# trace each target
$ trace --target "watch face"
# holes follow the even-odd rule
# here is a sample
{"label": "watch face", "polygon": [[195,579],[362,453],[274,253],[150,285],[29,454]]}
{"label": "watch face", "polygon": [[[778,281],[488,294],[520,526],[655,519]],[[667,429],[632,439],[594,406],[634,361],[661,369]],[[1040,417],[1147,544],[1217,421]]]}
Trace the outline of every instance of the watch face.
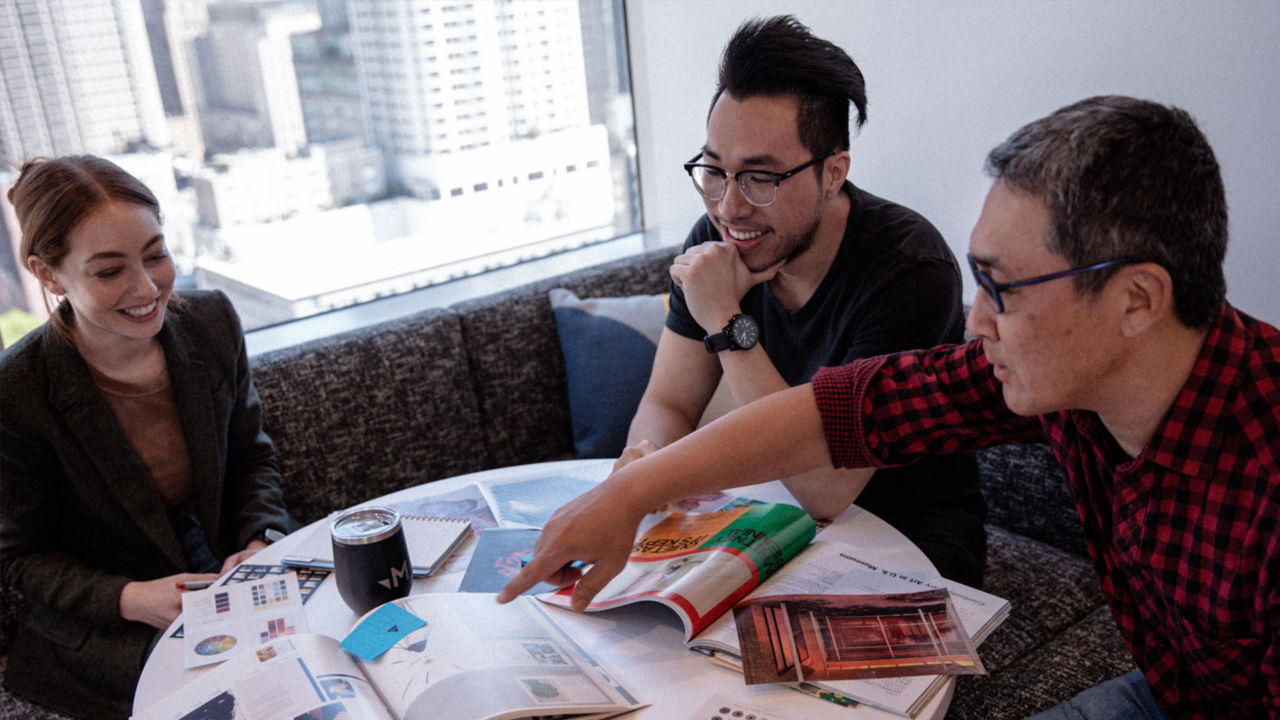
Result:
{"label": "watch face", "polygon": [[742,349],[748,349],[754,347],[759,339],[759,327],[751,317],[744,315],[739,315],[734,317],[729,327],[731,338],[735,346]]}

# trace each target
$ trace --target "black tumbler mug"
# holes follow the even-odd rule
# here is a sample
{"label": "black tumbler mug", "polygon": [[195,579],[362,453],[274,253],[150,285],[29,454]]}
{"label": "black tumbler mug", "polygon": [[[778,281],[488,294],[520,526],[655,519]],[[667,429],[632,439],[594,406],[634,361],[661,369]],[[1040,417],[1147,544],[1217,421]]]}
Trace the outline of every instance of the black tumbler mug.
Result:
{"label": "black tumbler mug", "polygon": [[342,599],[358,616],[386,602],[407,596],[413,584],[412,569],[399,512],[389,507],[363,507],[342,512],[330,522],[330,531],[333,551],[335,580]]}

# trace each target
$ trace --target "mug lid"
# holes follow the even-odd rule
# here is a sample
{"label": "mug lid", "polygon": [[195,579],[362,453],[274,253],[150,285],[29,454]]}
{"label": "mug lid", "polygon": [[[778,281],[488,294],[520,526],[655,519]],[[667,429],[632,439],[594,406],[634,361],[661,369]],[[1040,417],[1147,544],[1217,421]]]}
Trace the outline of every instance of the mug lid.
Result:
{"label": "mug lid", "polygon": [[353,509],[341,512],[330,523],[330,533],[333,541],[345,545],[360,545],[374,543],[390,537],[399,531],[401,523],[399,514],[394,508],[380,506]]}

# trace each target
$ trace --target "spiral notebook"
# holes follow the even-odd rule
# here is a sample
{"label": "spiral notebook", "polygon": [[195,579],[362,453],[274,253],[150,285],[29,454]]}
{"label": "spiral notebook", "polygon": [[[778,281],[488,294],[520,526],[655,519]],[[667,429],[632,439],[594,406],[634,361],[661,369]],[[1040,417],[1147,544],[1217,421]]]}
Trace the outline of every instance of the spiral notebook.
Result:
{"label": "spiral notebook", "polygon": [[[434,573],[469,535],[470,521],[466,519],[440,518],[405,515],[401,519],[415,577],[425,577]],[[294,550],[283,558],[282,562],[285,566],[333,570],[333,556],[328,521],[323,523]]]}

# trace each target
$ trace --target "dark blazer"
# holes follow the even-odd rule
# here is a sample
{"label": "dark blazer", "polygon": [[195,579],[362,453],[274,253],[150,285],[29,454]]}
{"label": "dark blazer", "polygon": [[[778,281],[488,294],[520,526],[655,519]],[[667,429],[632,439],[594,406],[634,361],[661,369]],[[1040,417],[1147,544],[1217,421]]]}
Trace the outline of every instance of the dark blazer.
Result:
{"label": "dark blazer", "polygon": [[[149,580],[185,571],[182,549],[149,472],[126,438],[74,346],[46,324],[0,355],[0,580],[20,591],[30,606],[11,647],[4,680],[8,690],[69,714],[93,717],[127,717],[153,628],[121,619],[118,604],[123,585],[134,580]],[[191,292],[169,307],[160,337],[192,466],[197,514],[216,556],[227,557],[270,528],[288,531],[297,526],[284,509],[274,445],[262,429],[261,405],[251,381],[241,325],[228,299],[218,292]]]}

